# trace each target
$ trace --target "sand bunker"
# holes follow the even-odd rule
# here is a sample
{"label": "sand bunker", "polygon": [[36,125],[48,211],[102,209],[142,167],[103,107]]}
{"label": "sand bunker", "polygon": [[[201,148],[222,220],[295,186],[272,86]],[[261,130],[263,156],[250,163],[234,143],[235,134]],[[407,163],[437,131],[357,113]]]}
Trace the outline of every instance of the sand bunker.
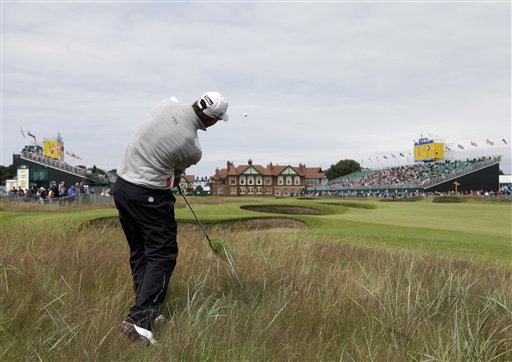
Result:
{"label": "sand bunker", "polygon": [[376,208],[372,205],[363,204],[359,203],[343,202],[338,202],[334,203],[324,203],[322,204],[329,205],[333,205],[346,207],[350,208],[365,209],[371,209]]}
{"label": "sand bunker", "polygon": [[298,220],[283,218],[270,218],[266,219],[256,219],[246,220],[232,221],[214,224],[209,224],[206,226],[213,226],[223,228],[227,228],[232,231],[255,230],[280,229],[307,229],[308,227],[306,224]]}
{"label": "sand bunker", "polygon": [[[308,228],[306,224],[298,220],[283,218],[262,218],[260,219],[255,219],[231,221],[216,223],[211,223],[203,224],[206,229],[222,229],[226,228],[232,231],[255,230],[278,229],[304,229]],[[106,217],[87,221],[83,226],[85,228],[110,228],[121,227],[118,217]],[[185,224],[195,225],[195,222],[190,221]],[[180,222],[179,226],[186,223]]]}

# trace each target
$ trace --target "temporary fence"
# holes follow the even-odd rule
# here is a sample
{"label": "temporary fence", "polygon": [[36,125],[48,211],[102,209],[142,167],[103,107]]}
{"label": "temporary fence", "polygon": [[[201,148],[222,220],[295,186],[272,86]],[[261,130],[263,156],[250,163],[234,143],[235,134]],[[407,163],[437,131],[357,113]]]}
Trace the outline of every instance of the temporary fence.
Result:
{"label": "temporary fence", "polygon": [[43,198],[36,195],[27,196],[29,195],[20,195],[12,193],[4,193],[0,195],[1,200],[18,203],[34,203],[50,205],[62,205],[60,206],[76,204],[91,204],[110,205],[114,206],[114,196],[97,194],[79,194],[73,197],[71,196],[66,196],[50,198],[49,197]]}

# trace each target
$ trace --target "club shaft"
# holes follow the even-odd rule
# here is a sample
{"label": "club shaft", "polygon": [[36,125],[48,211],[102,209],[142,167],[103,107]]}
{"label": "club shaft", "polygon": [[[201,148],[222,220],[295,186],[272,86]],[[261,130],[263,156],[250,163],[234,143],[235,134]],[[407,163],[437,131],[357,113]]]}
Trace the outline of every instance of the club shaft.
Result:
{"label": "club shaft", "polygon": [[188,206],[190,210],[194,216],[197,222],[204,234],[208,241],[211,247],[211,242],[209,237],[207,233],[202,224],[198,218],[191,205],[187,199],[184,193],[179,185],[178,184],[177,188],[180,193]]}

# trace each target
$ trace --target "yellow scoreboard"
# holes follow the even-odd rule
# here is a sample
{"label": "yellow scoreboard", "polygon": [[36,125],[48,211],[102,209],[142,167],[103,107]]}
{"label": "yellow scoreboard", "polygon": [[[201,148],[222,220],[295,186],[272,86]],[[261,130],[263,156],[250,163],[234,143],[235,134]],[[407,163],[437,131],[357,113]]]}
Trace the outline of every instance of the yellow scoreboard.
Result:
{"label": "yellow scoreboard", "polygon": [[64,147],[62,143],[57,140],[52,140],[44,139],[43,146],[44,146],[43,150],[44,154],[44,156],[49,158],[56,159],[63,161],[64,159]]}
{"label": "yellow scoreboard", "polygon": [[436,142],[430,139],[425,138],[421,138],[416,142],[414,144],[414,161],[431,161],[440,159],[444,159],[444,142]]}

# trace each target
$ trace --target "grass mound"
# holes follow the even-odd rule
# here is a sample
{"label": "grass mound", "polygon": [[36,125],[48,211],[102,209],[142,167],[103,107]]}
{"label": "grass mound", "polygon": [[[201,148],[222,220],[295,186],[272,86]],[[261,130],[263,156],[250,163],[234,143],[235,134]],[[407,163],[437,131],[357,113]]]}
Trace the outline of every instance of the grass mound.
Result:
{"label": "grass mound", "polygon": [[435,203],[461,203],[466,201],[463,197],[455,195],[447,195],[443,196],[435,196],[432,201]]}
{"label": "grass mound", "polygon": [[411,197],[392,198],[389,198],[381,199],[378,201],[383,202],[415,202],[424,199],[423,197],[419,196],[413,196]]}
{"label": "grass mound", "polygon": [[361,209],[373,209],[377,208],[373,205],[371,204],[358,203],[354,202],[333,202],[325,203],[325,202],[321,204],[330,205],[336,205],[350,208]]}
{"label": "grass mound", "polygon": [[118,216],[114,216],[110,217],[101,217],[93,219],[86,221],[83,225],[82,223],[81,228],[95,228],[116,227],[121,227],[120,221]]}
{"label": "grass mound", "polygon": [[286,214],[309,215],[325,215],[324,211],[311,207],[300,206],[294,205],[279,205],[249,205],[241,206],[241,209],[252,211],[270,213]]}

